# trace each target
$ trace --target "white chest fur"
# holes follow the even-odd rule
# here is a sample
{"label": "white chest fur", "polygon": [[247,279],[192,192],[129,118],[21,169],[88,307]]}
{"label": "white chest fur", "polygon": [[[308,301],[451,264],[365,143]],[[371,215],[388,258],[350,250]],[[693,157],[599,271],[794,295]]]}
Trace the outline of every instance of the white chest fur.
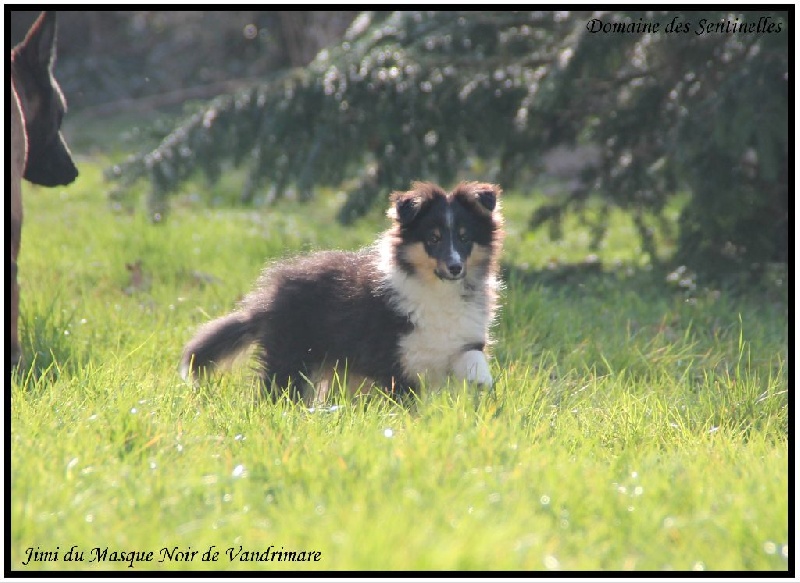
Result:
{"label": "white chest fur", "polygon": [[394,272],[391,277],[391,285],[396,295],[396,308],[407,315],[414,329],[400,341],[402,363],[407,374],[413,378],[423,374],[431,381],[443,380],[451,372],[462,378],[490,384],[491,380],[483,354],[472,355],[469,363],[462,362],[465,354],[479,352],[465,348],[470,345],[486,343],[491,317],[484,294],[479,290],[465,298],[463,292],[464,281],[446,281],[424,282],[400,272]]}

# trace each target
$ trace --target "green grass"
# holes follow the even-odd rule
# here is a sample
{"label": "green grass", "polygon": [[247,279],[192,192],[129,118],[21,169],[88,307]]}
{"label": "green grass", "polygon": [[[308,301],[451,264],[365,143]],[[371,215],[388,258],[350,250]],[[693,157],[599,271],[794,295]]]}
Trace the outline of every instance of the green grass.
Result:
{"label": "green grass", "polygon": [[[129,572],[166,569],[361,570],[785,570],[789,569],[788,308],[786,285],[767,296],[700,288],[688,293],[647,270],[629,221],[614,213],[610,242],[597,252],[606,269],[549,277],[551,265],[584,258],[586,235],[574,224],[564,242],[551,244],[543,233],[525,234],[524,225],[534,202],[509,194],[504,202],[509,222],[507,280],[492,367],[497,383],[492,394],[455,384],[427,388],[417,405],[404,409],[382,399],[337,402],[337,406],[314,409],[257,401],[251,370],[244,364],[195,390],[181,381],[176,371],[182,348],[198,325],[229,310],[254,281],[264,261],[311,249],[361,246],[386,226],[378,214],[348,229],[332,223],[334,196],[311,208],[288,202],[273,209],[208,209],[184,197],[164,224],[153,226],[141,215],[112,212],[101,176],[102,160],[83,160],[77,184],[53,190],[25,186],[21,275],[23,348],[29,362],[11,384],[11,564],[12,570],[113,569]],[[319,562],[231,562],[226,548],[249,550],[321,551]],[[199,551],[192,562],[158,562],[163,548]],[[28,548],[57,554],[58,560],[22,564]],[[91,562],[94,547],[122,554],[122,562]],[[127,265],[141,260],[142,282],[132,282]],[[132,551],[153,552],[152,562],[124,560]],[[62,560],[72,546],[84,553],[82,562]],[[213,545],[218,561],[204,562],[201,555]]]}

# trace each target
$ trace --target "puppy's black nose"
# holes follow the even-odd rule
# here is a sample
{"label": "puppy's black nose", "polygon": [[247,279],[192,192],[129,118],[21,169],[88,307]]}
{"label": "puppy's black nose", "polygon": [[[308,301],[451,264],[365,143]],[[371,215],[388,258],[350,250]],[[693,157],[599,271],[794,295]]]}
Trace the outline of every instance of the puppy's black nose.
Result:
{"label": "puppy's black nose", "polygon": [[453,276],[457,276],[461,273],[463,268],[462,264],[458,263],[456,263],[448,265],[448,269],[449,273]]}

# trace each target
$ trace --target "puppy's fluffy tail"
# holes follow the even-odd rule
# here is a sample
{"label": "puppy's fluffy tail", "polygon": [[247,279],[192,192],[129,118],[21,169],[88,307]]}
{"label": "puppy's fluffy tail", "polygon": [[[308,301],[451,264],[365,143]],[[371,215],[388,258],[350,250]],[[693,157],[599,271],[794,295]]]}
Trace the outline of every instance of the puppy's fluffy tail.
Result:
{"label": "puppy's fluffy tail", "polygon": [[235,312],[212,321],[202,327],[195,336],[186,346],[181,360],[180,373],[183,379],[195,378],[200,374],[206,374],[221,364],[239,354],[256,341],[257,337],[257,327],[251,316],[242,312]]}

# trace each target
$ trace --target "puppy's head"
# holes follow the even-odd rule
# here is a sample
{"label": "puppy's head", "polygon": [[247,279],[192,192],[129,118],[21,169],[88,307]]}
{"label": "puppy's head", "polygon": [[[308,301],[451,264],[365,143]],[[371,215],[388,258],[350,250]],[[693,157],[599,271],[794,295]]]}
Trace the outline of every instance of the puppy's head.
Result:
{"label": "puppy's head", "polygon": [[459,281],[472,276],[483,277],[498,251],[502,228],[502,220],[499,209],[500,187],[491,184],[472,182],[460,183],[450,194],[435,184],[418,182],[413,184],[410,191],[392,193],[388,216],[394,221],[393,238],[396,265],[406,272],[426,280]]}

